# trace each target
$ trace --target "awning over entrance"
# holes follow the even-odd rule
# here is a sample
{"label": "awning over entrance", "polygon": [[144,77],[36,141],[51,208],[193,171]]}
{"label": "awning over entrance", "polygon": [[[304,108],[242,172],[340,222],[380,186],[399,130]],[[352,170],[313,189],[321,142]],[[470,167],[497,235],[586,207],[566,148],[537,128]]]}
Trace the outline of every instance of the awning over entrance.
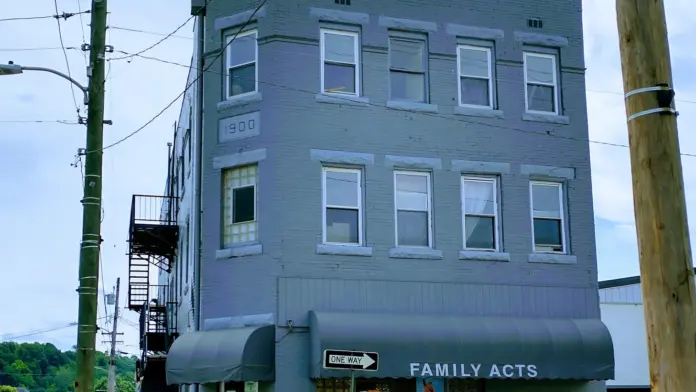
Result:
{"label": "awning over entrance", "polygon": [[166,374],[167,384],[195,384],[234,381],[272,381],[274,377],[275,347],[275,327],[271,325],[183,333],[173,344],[168,353],[166,364]]}
{"label": "awning over entrance", "polygon": [[611,335],[600,319],[537,319],[380,314],[316,312],[310,312],[311,354],[311,378],[348,377],[349,371],[324,368],[324,350],[345,350],[357,352],[376,352],[379,356],[376,371],[356,371],[356,377],[377,378],[387,377],[394,378],[407,377],[484,378],[582,380],[605,380],[614,378],[614,354]]}

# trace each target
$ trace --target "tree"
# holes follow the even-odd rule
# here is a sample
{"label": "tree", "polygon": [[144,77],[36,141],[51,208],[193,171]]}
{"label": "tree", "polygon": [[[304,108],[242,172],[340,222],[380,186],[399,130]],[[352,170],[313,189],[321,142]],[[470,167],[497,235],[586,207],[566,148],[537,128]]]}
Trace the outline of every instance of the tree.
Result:
{"label": "tree", "polygon": [[0,385],[0,392],[17,392],[17,390],[15,387],[7,385]]}

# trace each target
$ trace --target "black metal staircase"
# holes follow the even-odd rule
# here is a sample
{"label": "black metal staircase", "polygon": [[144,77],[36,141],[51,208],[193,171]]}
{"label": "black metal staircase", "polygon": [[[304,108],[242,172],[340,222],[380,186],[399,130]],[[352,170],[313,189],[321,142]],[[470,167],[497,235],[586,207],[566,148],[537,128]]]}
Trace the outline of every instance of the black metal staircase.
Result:
{"label": "black metal staircase", "polygon": [[133,195],[132,202],[129,236],[129,309],[140,312],[144,304],[152,299],[149,293],[151,265],[168,272],[176,255],[178,239],[178,228],[175,217],[176,209],[176,198],[165,196]]}
{"label": "black metal staircase", "polygon": [[137,373],[143,373],[148,362],[153,360],[160,361],[164,359],[169,348],[178,335],[176,323],[177,298],[170,296],[169,285],[153,285],[149,283],[157,271],[151,269],[153,265],[158,270],[169,272],[176,256],[178,240],[178,226],[176,221],[177,197],[162,196],[134,195],[132,201],[129,234],[129,273],[128,308],[140,314],[140,347],[142,354]]}

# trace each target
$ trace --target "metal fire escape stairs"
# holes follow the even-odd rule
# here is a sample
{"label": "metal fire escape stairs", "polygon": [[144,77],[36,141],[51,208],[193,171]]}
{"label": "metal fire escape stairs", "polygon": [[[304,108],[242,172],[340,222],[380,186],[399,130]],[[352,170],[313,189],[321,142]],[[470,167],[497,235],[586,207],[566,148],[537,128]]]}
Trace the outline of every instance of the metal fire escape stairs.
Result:
{"label": "metal fire escape stairs", "polygon": [[129,234],[129,268],[128,309],[140,313],[140,346],[142,357],[140,366],[144,367],[147,360],[155,358],[165,358],[169,348],[178,335],[176,323],[176,298],[168,285],[151,284],[151,279],[155,278],[158,269],[169,273],[176,257],[179,231],[176,219],[176,204],[178,198],[166,196],[133,195],[132,199]]}

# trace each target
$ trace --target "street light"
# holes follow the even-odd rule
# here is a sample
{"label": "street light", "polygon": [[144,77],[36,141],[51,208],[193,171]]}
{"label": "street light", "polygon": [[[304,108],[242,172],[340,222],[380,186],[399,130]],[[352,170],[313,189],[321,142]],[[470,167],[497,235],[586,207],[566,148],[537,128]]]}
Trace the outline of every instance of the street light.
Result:
{"label": "street light", "polygon": [[88,88],[82,85],[71,77],[59,71],[48,68],[42,67],[38,67],[22,66],[14,63],[10,61],[8,64],[0,64],[0,76],[7,75],[16,75],[21,74],[25,71],[39,71],[51,73],[61,77],[69,81],[74,85],[78,87],[83,93],[84,99],[84,104],[87,105],[88,103]]}

